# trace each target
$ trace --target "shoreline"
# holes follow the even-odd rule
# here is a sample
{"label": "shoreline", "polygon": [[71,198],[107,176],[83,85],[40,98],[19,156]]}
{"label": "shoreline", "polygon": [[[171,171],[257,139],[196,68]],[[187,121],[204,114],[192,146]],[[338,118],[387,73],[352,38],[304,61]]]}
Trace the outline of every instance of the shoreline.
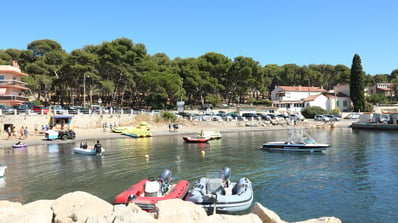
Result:
{"label": "shoreline", "polygon": [[[303,122],[299,122],[296,126],[290,125],[268,125],[263,122],[219,122],[197,122],[184,120],[179,122],[179,129],[176,131],[169,131],[168,124],[166,123],[150,123],[151,129],[152,137],[174,135],[183,135],[196,134],[202,130],[217,130],[222,133],[252,131],[261,131],[282,130],[294,127],[301,128],[336,128],[349,127],[352,123],[352,121],[342,121],[331,124],[307,120]],[[73,130],[76,132],[76,139],[60,140],[61,139],[53,140],[47,140],[44,138],[44,134],[38,134],[30,133],[28,139],[7,139],[8,135],[4,132],[1,134],[0,143],[0,148],[9,148],[14,144],[20,141],[27,144],[29,146],[55,144],[60,144],[83,141],[114,139],[129,137],[118,133],[113,133],[108,127],[105,132],[102,128],[91,128],[89,129],[77,128]]]}

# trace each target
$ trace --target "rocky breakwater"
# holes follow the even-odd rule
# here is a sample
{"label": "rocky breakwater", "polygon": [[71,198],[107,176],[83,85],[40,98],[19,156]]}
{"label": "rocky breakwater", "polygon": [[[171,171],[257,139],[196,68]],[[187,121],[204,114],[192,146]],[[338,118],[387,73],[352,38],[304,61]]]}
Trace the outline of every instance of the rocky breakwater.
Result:
{"label": "rocky breakwater", "polygon": [[[156,211],[153,213],[149,213],[142,210],[134,204],[124,205],[113,205],[97,197],[85,192],[77,191],[62,196],[55,200],[40,200],[23,205],[21,203],[5,201],[0,201],[0,222],[5,223],[25,223],[29,222],[36,223],[112,223],[130,222],[151,223],[185,223],[189,222],[198,223],[216,223],[220,222],[236,223],[240,222],[251,223],[286,223],[277,214],[258,203],[255,204],[250,214],[243,215],[223,215],[217,214],[208,216],[205,211],[201,207],[190,202],[184,201],[177,199],[161,201],[156,206]],[[321,218],[305,220],[299,223],[340,223],[341,221],[334,217],[321,217]]]}

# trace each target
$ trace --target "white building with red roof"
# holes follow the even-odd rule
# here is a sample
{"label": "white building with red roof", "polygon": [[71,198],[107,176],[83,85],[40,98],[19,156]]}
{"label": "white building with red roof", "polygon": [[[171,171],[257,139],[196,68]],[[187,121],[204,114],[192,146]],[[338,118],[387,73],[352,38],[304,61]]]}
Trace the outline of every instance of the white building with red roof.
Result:
{"label": "white building with red roof", "polygon": [[13,65],[0,65],[0,104],[3,104],[13,106],[13,105],[20,104],[24,102],[29,101],[29,99],[25,94],[24,96],[24,91],[29,90],[26,86],[26,83],[21,80],[21,77],[28,76],[28,74],[22,73],[17,62],[13,60]]}
{"label": "white building with red roof", "polygon": [[367,95],[377,94],[381,94],[387,97],[396,95],[395,94],[393,89],[394,85],[393,83],[378,83],[374,85],[367,88]]}
{"label": "white building with red roof", "polygon": [[279,112],[285,112],[293,114],[295,113],[299,113],[304,107],[309,106],[315,106],[315,104],[319,104],[326,109],[323,101],[326,97],[321,95],[327,92],[326,90],[318,87],[308,86],[309,87],[299,86],[276,86],[274,90],[271,93],[271,99],[273,103],[273,106],[278,108]]}

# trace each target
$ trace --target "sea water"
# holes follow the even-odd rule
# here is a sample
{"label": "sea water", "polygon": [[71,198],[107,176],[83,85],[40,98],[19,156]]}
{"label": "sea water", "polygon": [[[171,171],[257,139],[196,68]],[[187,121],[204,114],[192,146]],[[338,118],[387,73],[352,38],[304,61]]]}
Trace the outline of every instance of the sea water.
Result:
{"label": "sea water", "polygon": [[353,130],[349,128],[338,128],[334,129],[311,129],[307,131],[317,142],[332,144],[330,148],[321,153],[297,153],[269,152],[258,149],[264,142],[284,140],[287,135],[287,130],[270,130],[264,131],[223,133],[222,139],[202,144],[192,144],[184,142],[181,135],[175,135],[136,139],[128,137],[120,139],[100,140],[106,151],[103,156],[91,156],[74,154],[72,149],[80,143],[58,144],[31,146],[25,149],[4,148],[0,150],[0,161],[8,166],[5,177],[0,179],[0,199],[26,203],[41,199],[55,199],[66,193],[76,191],[85,191],[111,202],[113,197],[142,179],[152,177],[157,178],[165,167],[173,172],[173,182],[185,179],[193,183],[201,177],[206,175],[207,170],[221,168],[226,165],[232,169],[231,180],[236,180],[246,175],[253,183],[255,201],[276,212],[285,221],[298,221],[325,216],[336,216],[344,222],[398,222],[398,142],[398,134],[394,131],[375,131]]}

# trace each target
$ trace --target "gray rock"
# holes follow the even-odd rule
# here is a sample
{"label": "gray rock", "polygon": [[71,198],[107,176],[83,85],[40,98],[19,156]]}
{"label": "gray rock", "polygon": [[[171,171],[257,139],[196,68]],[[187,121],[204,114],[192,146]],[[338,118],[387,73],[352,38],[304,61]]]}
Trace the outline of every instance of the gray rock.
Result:
{"label": "gray rock", "polygon": [[251,212],[256,215],[261,219],[263,223],[285,223],[285,221],[281,220],[279,216],[274,212],[261,205],[260,203],[256,202]]}
{"label": "gray rock", "polygon": [[39,200],[23,205],[23,206],[20,213],[13,216],[9,218],[6,222],[21,223],[33,222],[48,223],[52,223],[53,215],[53,214],[51,207],[52,203],[53,205],[54,200]]}
{"label": "gray rock", "polygon": [[5,220],[15,215],[17,215],[21,213],[23,205],[21,203],[17,202],[12,202],[4,200],[0,201],[0,222],[8,222]]}
{"label": "gray rock", "polygon": [[168,200],[164,200],[157,203],[155,209],[156,209],[156,213],[155,217],[161,222],[185,223],[203,219],[207,218],[207,213],[202,207],[191,202],[180,200],[182,199],[172,199]]}
{"label": "gray rock", "polygon": [[52,206],[52,209],[54,213],[54,223],[64,223],[79,222],[84,223],[89,216],[103,216],[112,212],[113,206],[109,203],[95,196],[85,192],[77,191],[70,193],[66,194],[55,200]]}

